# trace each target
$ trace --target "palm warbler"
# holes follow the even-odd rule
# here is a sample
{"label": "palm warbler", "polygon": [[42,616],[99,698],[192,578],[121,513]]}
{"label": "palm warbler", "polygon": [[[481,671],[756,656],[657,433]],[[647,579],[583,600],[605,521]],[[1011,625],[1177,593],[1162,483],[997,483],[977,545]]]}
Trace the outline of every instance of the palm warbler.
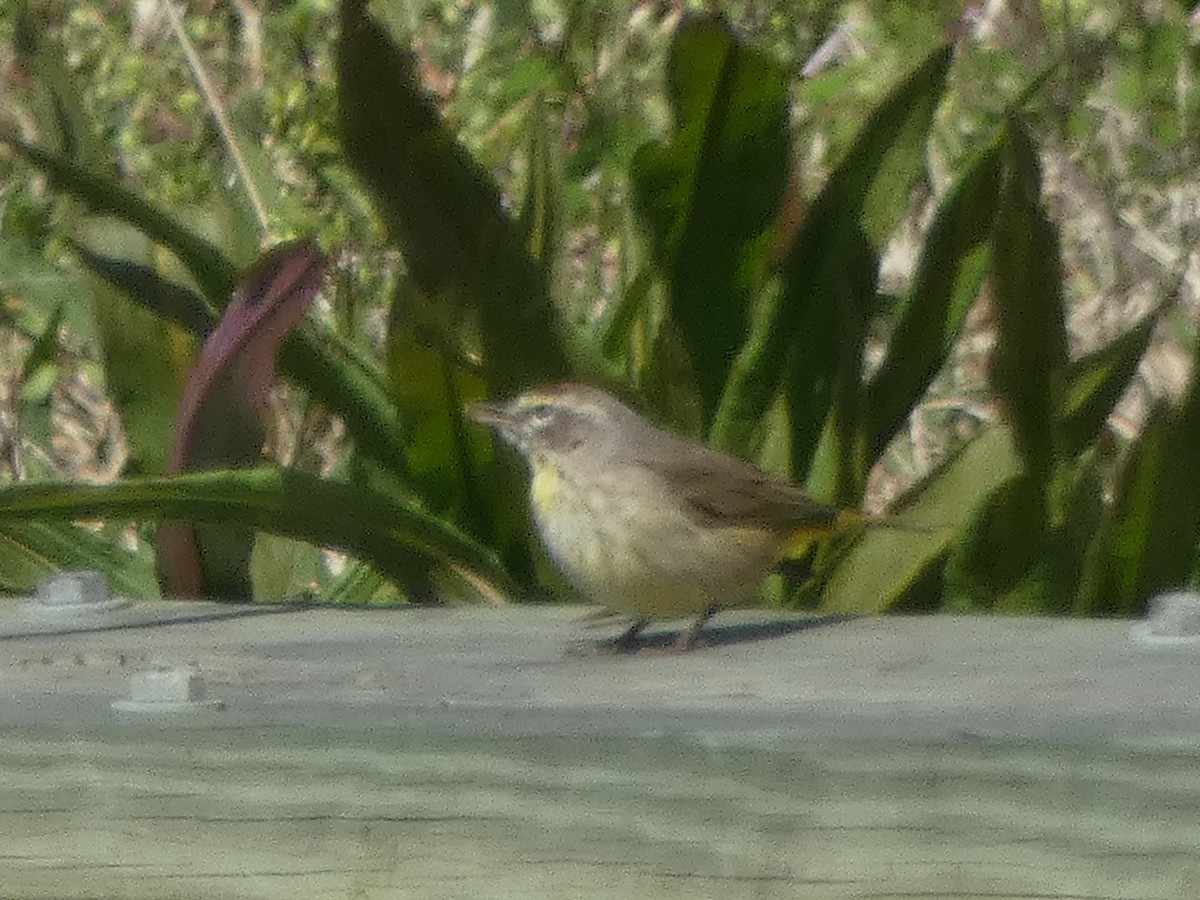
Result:
{"label": "palm warbler", "polygon": [[535,523],[551,559],[571,583],[596,604],[634,616],[633,626],[613,644],[618,650],[636,647],[638,632],[652,619],[696,616],[694,622],[681,633],[675,647],[683,651],[693,646],[706,620],[720,608],[751,590],[797,538],[829,532],[844,514],[840,509],[815,501],[797,487],[746,462],[656,427],[610,395],[590,386],[567,383],[531,390],[508,402],[475,404],[466,409],[471,418],[492,428],[527,460],[532,476],[530,499]]}

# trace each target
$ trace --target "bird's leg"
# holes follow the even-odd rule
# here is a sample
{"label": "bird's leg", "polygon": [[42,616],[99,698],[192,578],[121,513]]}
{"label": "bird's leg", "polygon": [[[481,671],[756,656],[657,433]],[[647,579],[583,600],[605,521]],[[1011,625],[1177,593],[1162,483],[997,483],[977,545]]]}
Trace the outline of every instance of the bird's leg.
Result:
{"label": "bird's leg", "polygon": [[648,624],[648,619],[635,619],[629,628],[611,643],[611,650],[618,652],[629,652],[635,650],[639,646],[638,636],[642,629]]}
{"label": "bird's leg", "polygon": [[675,650],[679,652],[685,652],[693,648],[706,622],[718,611],[719,607],[712,606],[707,609],[683,631],[679,635],[675,643]]}

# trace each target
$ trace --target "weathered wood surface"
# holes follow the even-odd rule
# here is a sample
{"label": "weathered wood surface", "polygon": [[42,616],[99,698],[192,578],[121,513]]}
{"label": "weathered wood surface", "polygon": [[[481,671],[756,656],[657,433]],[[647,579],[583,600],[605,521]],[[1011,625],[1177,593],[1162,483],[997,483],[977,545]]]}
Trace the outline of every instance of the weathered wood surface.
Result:
{"label": "weathered wood surface", "polygon": [[[1194,645],[1148,646],[1129,637],[1129,623],[927,618],[816,622],[746,613],[717,620],[710,646],[684,657],[650,651],[627,657],[581,655],[575,610],[521,608],[348,613],[314,610],[72,634],[39,635],[11,609],[0,609],[0,895],[7,897],[779,897],[1200,898],[1200,650]],[[110,704],[126,694],[129,675],[152,663],[196,663],[224,709],[171,715],[117,713]]]}

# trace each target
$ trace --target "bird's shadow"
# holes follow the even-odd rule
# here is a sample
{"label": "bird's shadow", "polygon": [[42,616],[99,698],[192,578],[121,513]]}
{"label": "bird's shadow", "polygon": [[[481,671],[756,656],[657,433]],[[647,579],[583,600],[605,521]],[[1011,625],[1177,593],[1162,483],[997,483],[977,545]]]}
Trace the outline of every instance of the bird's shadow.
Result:
{"label": "bird's shadow", "polygon": [[[776,639],[793,633],[840,624],[858,618],[852,615],[832,614],[769,621],[706,625],[692,650],[684,652],[698,652],[706,649]],[[665,629],[642,634],[634,648],[618,647],[614,639],[586,641],[580,649],[585,653],[633,655],[641,651],[657,652],[678,652],[676,644],[681,630]]]}

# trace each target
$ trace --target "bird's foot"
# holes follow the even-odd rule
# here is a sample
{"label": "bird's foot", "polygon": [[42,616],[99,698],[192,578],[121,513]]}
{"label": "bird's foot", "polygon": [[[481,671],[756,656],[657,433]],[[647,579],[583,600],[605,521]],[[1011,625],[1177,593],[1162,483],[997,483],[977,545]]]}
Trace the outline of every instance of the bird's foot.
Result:
{"label": "bird's foot", "polygon": [[648,620],[636,620],[628,629],[615,639],[583,643],[574,651],[581,655],[611,655],[631,653],[640,649],[639,633],[648,624]]}
{"label": "bird's foot", "polygon": [[679,653],[690,651],[698,645],[704,626],[711,617],[718,611],[718,607],[714,606],[707,609],[683,631],[679,635],[674,645],[674,650]]}

